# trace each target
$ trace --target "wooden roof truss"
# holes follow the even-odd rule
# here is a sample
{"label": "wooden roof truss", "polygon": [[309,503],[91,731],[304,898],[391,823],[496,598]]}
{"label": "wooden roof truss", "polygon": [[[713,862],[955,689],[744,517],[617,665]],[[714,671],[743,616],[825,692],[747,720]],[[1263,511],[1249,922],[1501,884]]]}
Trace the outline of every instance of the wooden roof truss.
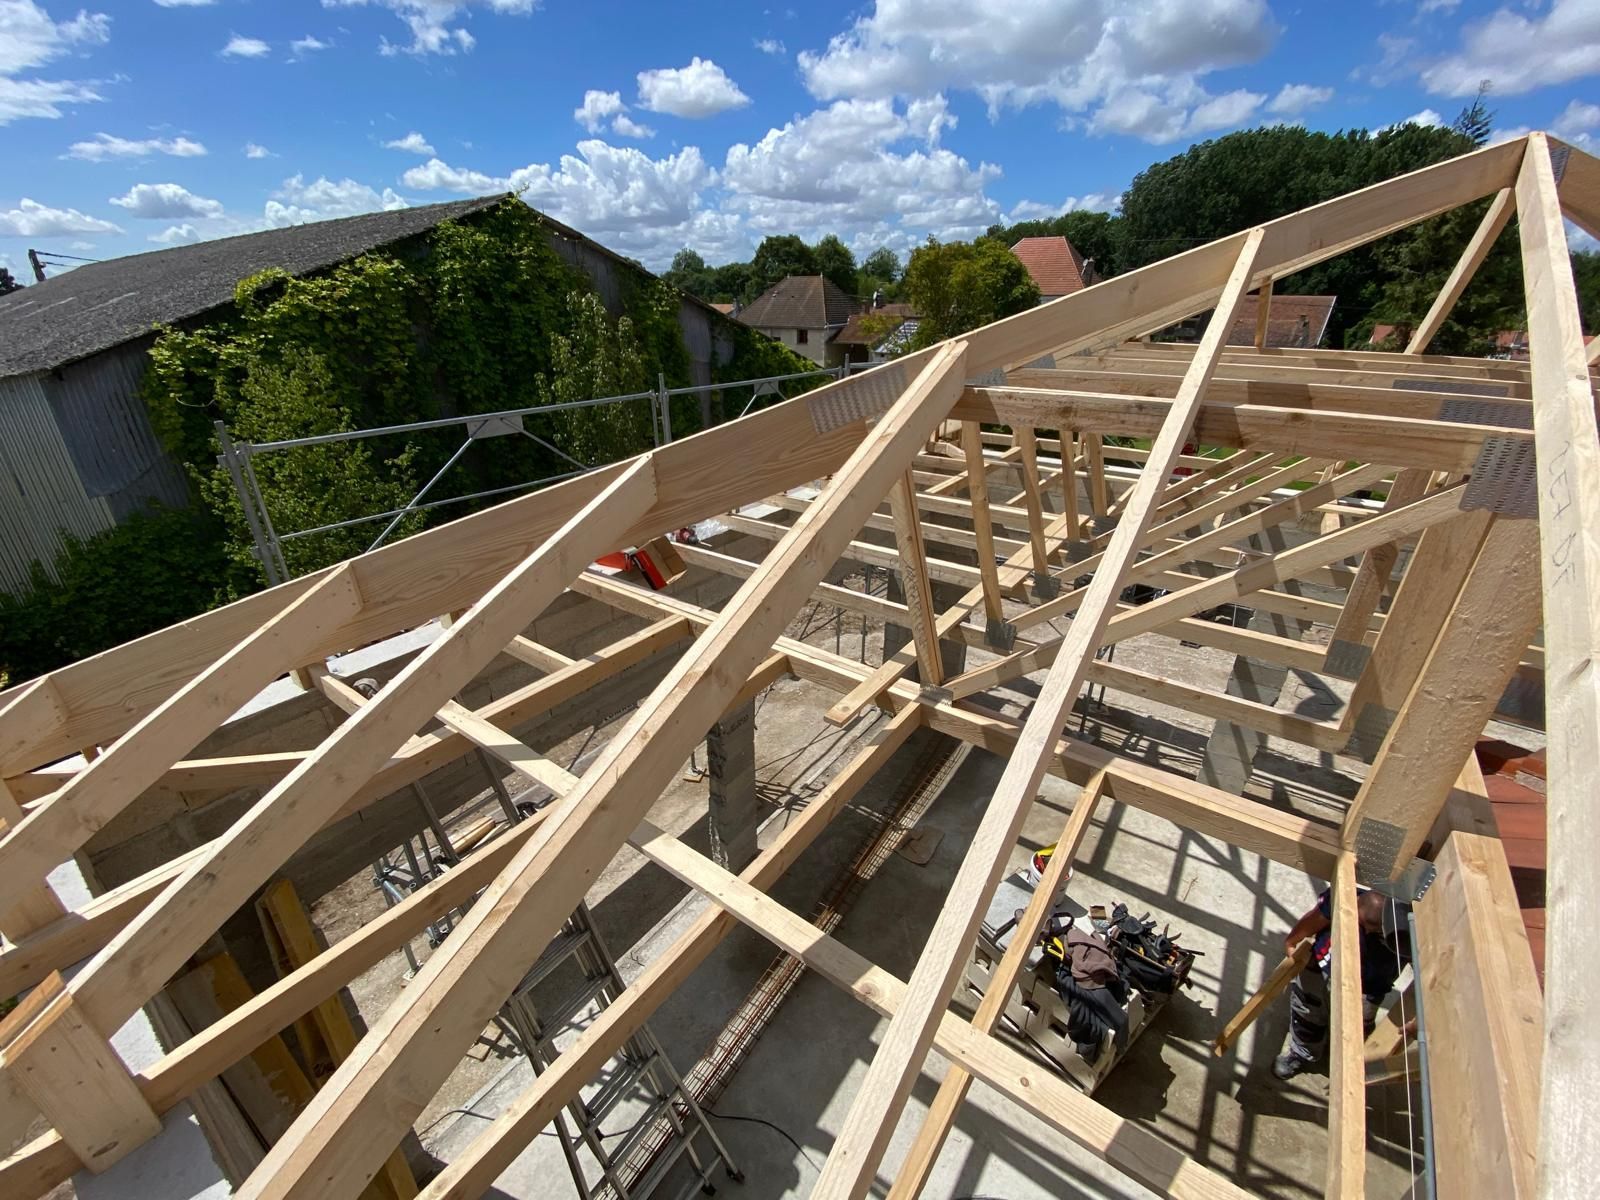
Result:
{"label": "wooden roof truss", "polygon": [[[372,1177],[542,947],[625,842],[709,898],[713,905],[428,1189],[427,1196],[476,1196],[737,923],[743,922],[891,1021],[814,1194],[860,1198],[881,1174],[886,1144],[930,1050],[952,1065],[890,1194],[917,1195],[972,1079],[979,1079],[1158,1193],[1183,1197],[1243,1196],[1243,1190],[997,1041],[993,1005],[966,1021],[947,1008],[985,907],[1045,773],[1085,785],[1062,839],[1074,846],[1096,805],[1131,805],[1333,882],[1336,934],[1353,923],[1356,879],[1399,872],[1451,800],[1481,789],[1469,752],[1513,675],[1542,679],[1549,732],[1550,919],[1542,1041],[1508,991],[1531,973],[1498,910],[1473,906],[1495,887],[1491,869],[1468,855],[1440,877],[1470,969],[1451,985],[1473,1001],[1486,1033],[1467,1053],[1490,1074],[1463,1156],[1480,1155],[1516,1195],[1569,1196],[1597,1174],[1597,1149],[1581,1132],[1600,1064],[1592,1016],[1597,838],[1592,766],[1599,761],[1600,445],[1562,218],[1600,234],[1600,162],[1535,132],[1239,233],[721,427],[259,594],[0,694],[0,995],[35,987],[0,1029],[0,1133],[13,1134],[41,1112],[53,1128],[0,1163],[0,1194],[33,1197],[79,1168],[102,1172],[159,1129],[160,1115],[447,911],[483,894],[243,1186],[250,1198],[353,1196]],[[106,1042],[313,833],[477,746],[562,798],[137,1075]],[[913,975],[899,980],[772,900],[766,889],[919,725],[1003,755],[1007,765]],[[788,673],[830,687],[838,723],[874,706],[892,713],[816,800],[738,877],[646,821],[651,804],[716,719]],[[1227,348],[1225,333],[1285,276],[1423,219],[1488,196],[1493,204],[1454,274],[1404,354]],[[1061,734],[1085,680],[1330,751],[1363,746],[1371,767],[1341,826],[1292,816]],[[209,760],[184,757],[273,677],[451,612],[461,616],[371,701],[323,679],[349,717],[310,751]],[[215,840],[70,913],[45,878],[153,784],[262,788],[254,807]],[[1355,696],[1338,719],[1316,720],[1094,658],[1100,646],[1147,632],[1355,679]],[[793,514],[792,525],[734,515],[728,523],[773,542],[760,562],[686,546],[691,564],[744,579],[721,612],[585,572],[605,552],[768,497]],[[544,659],[549,673],[473,712],[452,699],[567,588],[649,621],[645,629],[577,662]],[[1532,360],[1526,364],[1427,355],[1429,342],[1513,213],[1519,220]],[[568,773],[509,732],[650,654],[671,648],[677,662],[580,778]],[[1355,958],[1343,956],[1335,980],[1328,1195],[1362,1194],[1365,1107]],[[811,597],[910,627],[909,646],[875,669],[784,636],[791,617]],[[1206,623],[1195,614],[1235,599],[1332,629],[1327,645]],[[904,606],[824,582],[841,556],[893,567],[904,581]],[[1021,723],[969,703],[975,694],[1043,670],[1038,698]],[[1248,536],[1318,512],[1323,536],[1263,554],[1240,546]],[[1208,309],[1217,314],[1196,347],[1128,340]],[[953,639],[994,652],[978,666],[944,678],[937,643]],[[1341,605],[1278,586],[1304,578],[1340,588]],[[965,583],[961,604],[939,612],[933,581]],[[1119,601],[1131,581],[1167,589],[1140,608]],[[1389,496],[1380,513],[1340,501],[1373,486]],[[1021,494],[992,490],[992,471],[1018,469]],[[104,749],[81,769],[48,765],[87,746]],[[853,540],[864,526],[893,532],[894,549]],[[1188,442],[1234,448],[1222,459],[1185,456]],[[939,557],[950,544],[978,551],[976,568]],[[1148,450],[1106,447],[1105,434],[1150,440]],[[1415,543],[1407,569],[1394,580],[1398,546]],[[814,500],[784,493],[827,477]],[[941,437],[959,456],[926,452]]]}

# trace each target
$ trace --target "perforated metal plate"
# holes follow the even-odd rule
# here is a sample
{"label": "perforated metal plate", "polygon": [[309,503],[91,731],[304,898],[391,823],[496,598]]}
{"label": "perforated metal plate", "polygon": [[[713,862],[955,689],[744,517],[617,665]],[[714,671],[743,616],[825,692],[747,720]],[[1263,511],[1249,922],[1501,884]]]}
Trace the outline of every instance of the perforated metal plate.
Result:
{"label": "perforated metal plate", "polygon": [[1490,397],[1506,397],[1509,393],[1509,385],[1500,383],[1458,380],[1436,380],[1401,378],[1393,380],[1392,389],[1399,390]]}
{"label": "perforated metal plate", "polygon": [[986,622],[985,639],[987,645],[1008,654],[1015,645],[1017,631],[1015,624],[996,618],[989,618]]}
{"label": "perforated metal plate", "polygon": [[887,364],[805,396],[809,415],[818,434],[823,434],[886,412],[904,391],[907,385],[906,370],[903,364]]}
{"label": "perforated metal plate", "polygon": [[1007,381],[1004,369],[997,367],[977,376],[971,377],[966,380],[967,386],[976,387],[1000,387],[1005,385]]}
{"label": "perforated metal plate", "polygon": [[1024,369],[1039,369],[1052,370],[1056,368],[1056,361],[1053,354],[1046,354],[1024,365]]}
{"label": "perforated metal plate", "polygon": [[1375,879],[1387,879],[1393,874],[1406,833],[1404,828],[1369,816],[1361,821],[1356,832],[1355,847],[1357,856],[1358,876],[1364,883]]}
{"label": "perforated metal plate", "polygon": [[1380,705],[1368,703],[1357,716],[1352,729],[1352,734],[1348,747],[1349,752],[1369,762],[1374,759],[1395,719],[1394,711]]}
{"label": "perforated metal plate", "polygon": [[1460,398],[1442,400],[1437,416],[1439,420],[1455,423],[1497,426],[1531,430],[1533,426],[1532,407],[1526,403]]}
{"label": "perforated metal plate", "polygon": [[1558,140],[1550,140],[1549,147],[1551,164],[1555,183],[1559,186],[1562,182],[1569,159],[1571,151],[1570,147]]}
{"label": "perforated metal plate", "polygon": [[1364,669],[1371,655],[1371,648],[1365,645],[1340,638],[1330,642],[1325,658],[1325,668],[1328,673],[1347,679],[1356,679]]}
{"label": "perforated metal plate", "polygon": [[1461,500],[1461,508],[1467,510],[1487,510],[1506,517],[1536,520],[1538,513],[1538,497],[1535,446],[1531,438],[1496,435],[1485,439]]}

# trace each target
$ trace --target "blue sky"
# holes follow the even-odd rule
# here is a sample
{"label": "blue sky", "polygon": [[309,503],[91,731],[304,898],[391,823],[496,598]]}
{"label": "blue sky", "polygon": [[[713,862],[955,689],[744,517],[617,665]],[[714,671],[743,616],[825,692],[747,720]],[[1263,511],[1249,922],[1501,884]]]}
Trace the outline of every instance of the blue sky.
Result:
{"label": "blue sky", "polygon": [[1488,77],[1503,133],[1543,127],[1591,149],[1600,138],[1600,0],[1382,0],[1372,3],[1295,4],[1254,0],[880,0],[787,6],[719,0],[103,0],[0,0],[0,262],[25,279],[27,247],[100,259],[299,221],[517,188],[537,207],[658,269],[686,244],[714,263],[747,256],[766,233],[841,234],[861,255],[884,243],[902,252],[928,235],[970,237],[995,221],[1110,205],[1139,169],[1203,138],[1273,120],[1325,129],[1450,119]]}

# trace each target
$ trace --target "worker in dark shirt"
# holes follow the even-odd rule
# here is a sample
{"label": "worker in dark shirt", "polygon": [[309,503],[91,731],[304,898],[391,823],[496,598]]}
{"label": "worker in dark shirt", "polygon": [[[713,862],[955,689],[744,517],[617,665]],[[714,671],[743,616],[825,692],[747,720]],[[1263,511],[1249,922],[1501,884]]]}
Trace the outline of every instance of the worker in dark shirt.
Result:
{"label": "worker in dark shirt", "polygon": [[[1281,1053],[1273,1062],[1273,1073],[1284,1081],[1326,1060],[1329,1037],[1329,1006],[1328,981],[1332,955],[1330,894],[1325,889],[1318,898],[1315,906],[1302,916],[1284,939],[1290,952],[1303,939],[1314,938],[1310,961],[1290,985],[1290,1030]],[[1364,1032],[1371,1034],[1378,1009],[1410,958],[1410,944],[1397,903],[1377,891],[1365,890],[1358,893],[1357,912],[1360,929],[1361,984]]]}

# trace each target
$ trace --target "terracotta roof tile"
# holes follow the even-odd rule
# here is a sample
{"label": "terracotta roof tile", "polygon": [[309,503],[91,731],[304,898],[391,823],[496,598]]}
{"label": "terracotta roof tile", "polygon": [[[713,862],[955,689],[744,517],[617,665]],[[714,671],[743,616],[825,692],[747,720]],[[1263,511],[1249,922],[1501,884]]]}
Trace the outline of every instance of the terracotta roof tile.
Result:
{"label": "terracotta roof tile", "polygon": [[801,328],[816,329],[831,326],[842,326],[861,306],[823,275],[809,276],[788,276],[765,291],[738,314],[738,319],[751,326],[761,328]]}
{"label": "terracotta roof tile", "polygon": [[1042,297],[1053,298],[1081,290],[1087,285],[1084,276],[1084,259],[1063,235],[1022,238],[1010,249],[1023,263],[1039,288]]}
{"label": "terracotta roof tile", "polygon": [[[1321,343],[1337,297],[1331,296],[1274,295],[1271,299],[1266,345],[1270,347],[1318,347]],[[1227,343],[1234,346],[1254,346],[1258,302],[1247,298],[1242,304]]]}

